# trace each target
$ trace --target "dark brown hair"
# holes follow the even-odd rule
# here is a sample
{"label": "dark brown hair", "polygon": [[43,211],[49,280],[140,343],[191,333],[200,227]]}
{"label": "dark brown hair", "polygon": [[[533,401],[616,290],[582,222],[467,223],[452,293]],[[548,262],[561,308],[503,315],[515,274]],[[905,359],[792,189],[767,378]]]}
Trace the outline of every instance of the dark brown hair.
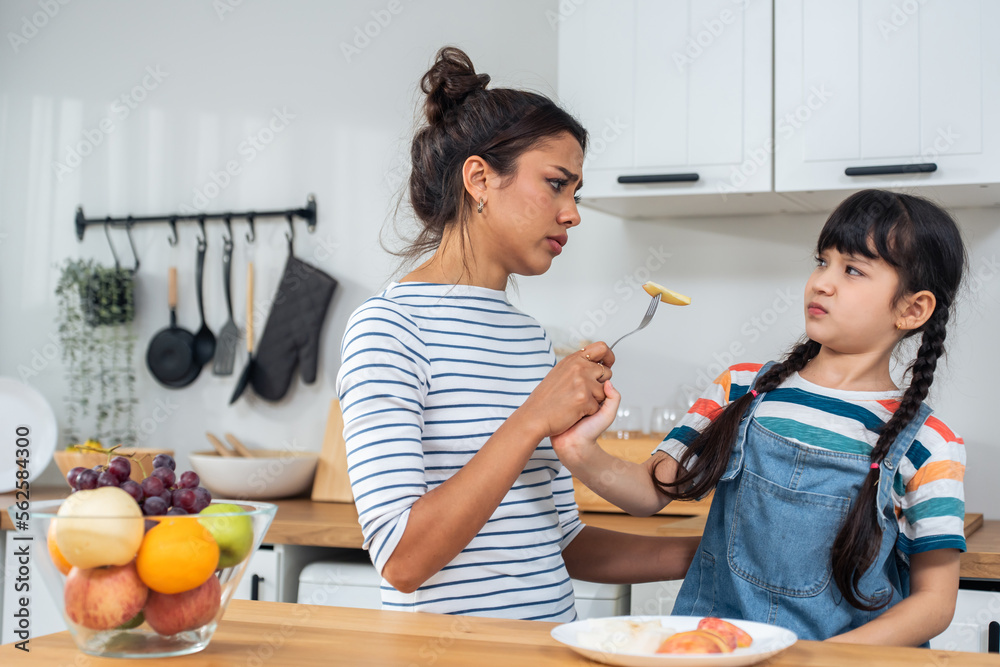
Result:
{"label": "dark brown hair", "polygon": [[421,79],[421,89],[426,95],[424,110],[426,122],[415,134],[411,147],[411,172],[408,186],[410,205],[423,226],[405,249],[393,253],[411,261],[438,246],[448,224],[464,225],[475,202],[471,201],[464,188],[462,167],[469,156],[478,155],[501,176],[511,176],[516,172],[518,158],[525,152],[564,132],[572,135],[586,152],[587,132],[579,122],[547,97],[533,92],[504,88],[488,89],[489,75],[476,72],[468,55],[456,47],[444,47],[438,51],[434,63]]}
{"label": "dark brown hair", "polygon": [[[897,436],[917,414],[931,386],[938,360],[943,355],[948,317],[962,279],[966,256],[959,228],[949,214],[931,202],[919,197],[878,190],[863,190],[851,196],[839,205],[824,225],[817,244],[817,253],[833,248],[842,253],[884,260],[896,270],[899,280],[898,298],[927,289],[936,297],[936,308],[923,326],[907,335],[923,334],[915,360],[909,365],[910,383],[892,417],[882,427],[870,460],[880,465]],[[884,607],[891,599],[871,599],[859,590],[859,581],[878,555],[881,538],[876,509],[878,469],[870,469],[850,510],[833,543],[831,558],[834,580],[845,599],[855,607],[869,612]],[[754,398],[749,391],[723,409],[687,449],[680,462],[683,470],[672,485],[662,484],[653,473],[653,481],[664,494],[675,499],[697,499],[714,488],[727,468],[741,419]],[[760,394],[776,388],[791,374],[804,368],[820,351],[821,345],[811,339],[795,346],[784,359],[759,376],[753,388]]]}

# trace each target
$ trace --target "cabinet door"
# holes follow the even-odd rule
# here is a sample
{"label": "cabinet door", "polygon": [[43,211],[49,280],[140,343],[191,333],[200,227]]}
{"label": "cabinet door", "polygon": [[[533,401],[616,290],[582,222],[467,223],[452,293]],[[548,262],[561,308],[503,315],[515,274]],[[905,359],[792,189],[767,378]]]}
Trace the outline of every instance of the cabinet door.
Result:
{"label": "cabinet door", "polygon": [[590,145],[586,159],[586,169],[621,169],[633,166],[634,126],[635,3],[631,0],[589,0],[560,22],[558,30],[558,87],[561,104],[578,118],[590,134]]}
{"label": "cabinet door", "polygon": [[279,555],[271,548],[264,546],[253,554],[241,579],[233,595],[234,599],[269,601],[278,601]]}
{"label": "cabinet door", "polygon": [[[745,0],[591,0],[577,8],[560,26],[559,87],[561,101],[580,117],[592,136],[587,158],[584,197],[618,197],[700,193],[763,192],[772,190],[771,81],[772,53],[771,3]],[[619,183],[619,176],[641,182]]]}
{"label": "cabinet door", "polygon": [[[902,2],[894,0],[777,0],[775,11],[775,138],[778,146],[774,188],[780,192],[913,185],[958,185],[1000,181],[1000,44],[994,35],[1000,26],[1000,4],[989,0],[952,0],[946,3]],[[894,173],[868,173],[875,169]]]}

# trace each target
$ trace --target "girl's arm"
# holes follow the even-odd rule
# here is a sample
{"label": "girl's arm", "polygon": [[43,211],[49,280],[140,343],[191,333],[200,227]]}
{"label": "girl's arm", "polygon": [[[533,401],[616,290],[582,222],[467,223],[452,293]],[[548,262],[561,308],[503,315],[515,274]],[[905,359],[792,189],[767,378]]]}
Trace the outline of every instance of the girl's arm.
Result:
{"label": "girl's arm", "polygon": [[595,382],[595,361],[602,361],[609,368],[615,359],[603,342],[588,346],[589,360],[581,353],[572,354],[555,366],[525,401],[496,431],[462,469],[442,484],[420,496],[411,506],[404,532],[382,571],[382,576],[396,589],[405,593],[414,591],[458,555],[482,529],[521,473],[535,449],[544,438],[564,430],[582,418],[597,411],[599,404],[605,397],[601,385]]}
{"label": "girl's arm", "polygon": [[684,577],[700,542],[700,537],[661,537],[634,535],[607,530],[587,525],[562,552],[570,576],[577,579],[606,583],[627,584],[679,579]]}
{"label": "girl's arm", "polygon": [[660,492],[652,482],[652,469],[658,459],[666,459],[657,471],[659,480],[669,484],[676,478],[679,467],[675,460],[663,452],[658,452],[641,464],[628,462],[610,455],[598,446],[596,440],[610,425],[614,420],[621,397],[609,380],[603,386],[607,399],[596,413],[582,420],[560,435],[551,437],[553,446],[562,463],[572,472],[575,477],[600,496],[634,516],[649,516],[661,510],[671,499]]}
{"label": "girl's arm", "polygon": [[910,646],[918,646],[943,632],[951,622],[954,615],[959,583],[960,553],[958,549],[939,549],[910,555],[911,592],[909,596],[869,623],[829,639],[833,642]]}

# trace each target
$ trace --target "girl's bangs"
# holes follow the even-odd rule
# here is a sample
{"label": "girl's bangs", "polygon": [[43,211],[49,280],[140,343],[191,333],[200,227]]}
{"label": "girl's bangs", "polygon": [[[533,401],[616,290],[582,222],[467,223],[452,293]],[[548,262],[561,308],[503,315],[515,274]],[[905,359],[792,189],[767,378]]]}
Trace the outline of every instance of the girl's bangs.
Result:
{"label": "girl's bangs", "polygon": [[817,253],[832,248],[843,254],[865,257],[869,259],[882,259],[894,267],[901,266],[897,256],[902,249],[898,247],[900,226],[907,218],[907,213],[893,194],[882,191],[866,190],[856,193],[842,202],[831,215],[821,231],[817,244]]}

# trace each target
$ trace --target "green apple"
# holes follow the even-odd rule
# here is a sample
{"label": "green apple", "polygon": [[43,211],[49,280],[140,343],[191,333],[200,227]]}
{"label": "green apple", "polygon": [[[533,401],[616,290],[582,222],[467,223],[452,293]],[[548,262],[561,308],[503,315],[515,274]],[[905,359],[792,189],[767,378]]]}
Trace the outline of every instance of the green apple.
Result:
{"label": "green apple", "polygon": [[[233,566],[243,561],[250,553],[254,540],[252,520],[240,506],[229,503],[211,504],[199,513],[199,522],[208,529],[219,546],[220,552],[218,568],[222,569]],[[238,516],[209,516],[215,514],[233,514],[242,513]]]}

